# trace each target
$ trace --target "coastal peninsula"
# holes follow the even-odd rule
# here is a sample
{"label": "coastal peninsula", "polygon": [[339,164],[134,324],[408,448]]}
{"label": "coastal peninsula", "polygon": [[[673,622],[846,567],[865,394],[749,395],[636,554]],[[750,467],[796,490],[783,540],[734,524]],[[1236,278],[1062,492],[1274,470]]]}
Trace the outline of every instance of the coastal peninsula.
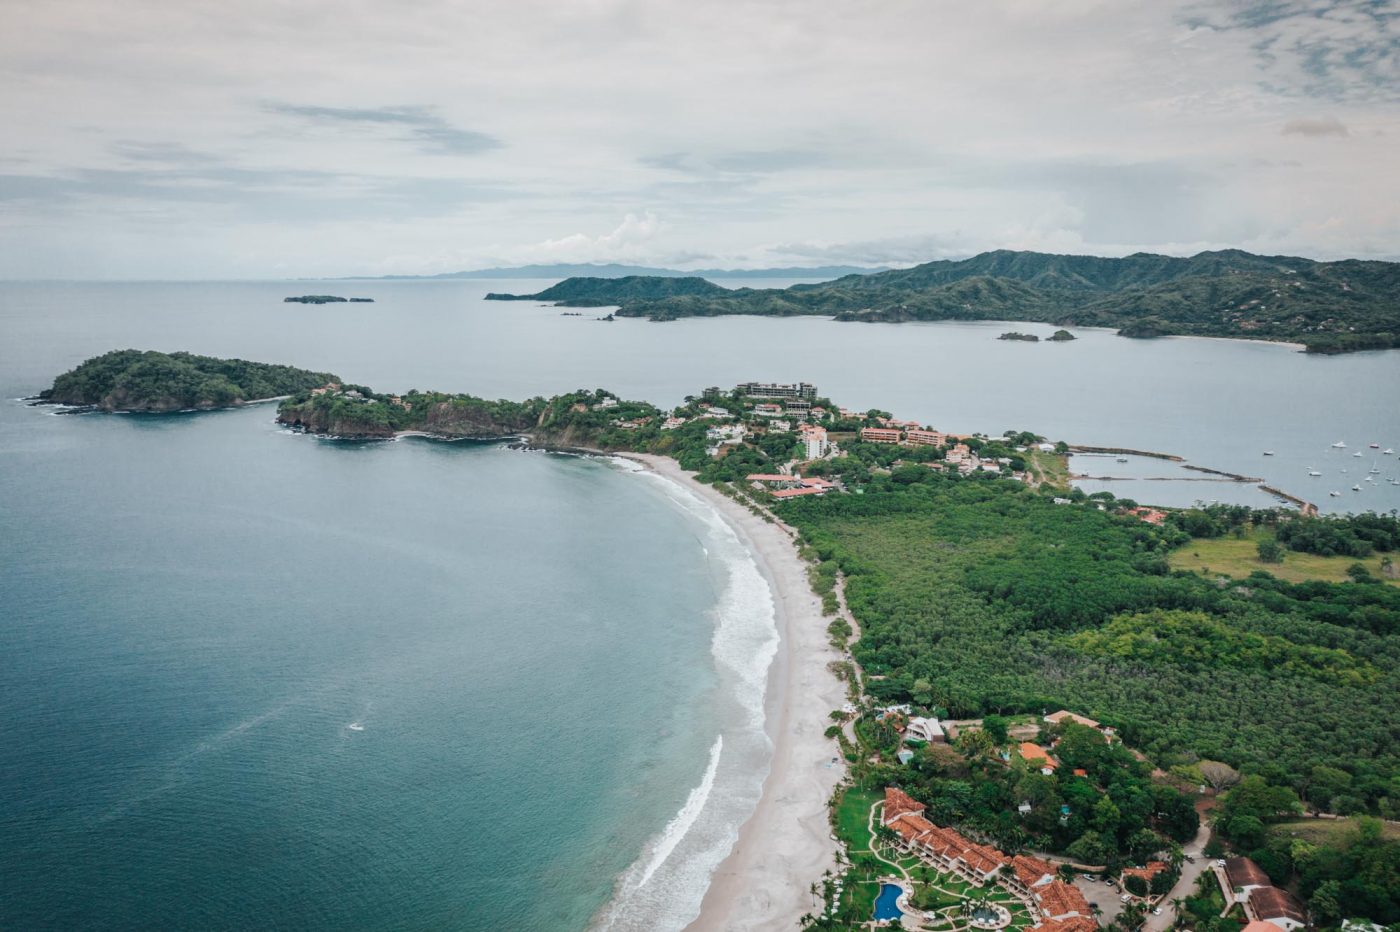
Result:
{"label": "coastal peninsula", "polygon": [[1238,250],[1207,251],[1185,259],[1144,253],[1117,258],[997,250],[959,261],[940,260],[905,269],[850,275],[821,284],[801,284],[782,289],[725,289],[703,279],[664,279],[640,276],[617,279],[574,277],[533,295],[488,294],[491,300],[546,300],[584,306],[617,305],[619,316],[658,320],[736,314],[771,316],[822,315],[845,321],[892,323],[931,320],[1002,320],[1116,328],[1124,336],[1143,338],[1168,335],[1223,337],[1302,343],[1311,354],[1400,347],[1400,263],[1352,260],[1325,263],[1300,257],[1262,256]]}
{"label": "coastal peninsula", "polygon": [[[706,390],[669,410],[597,389],[514,402],[429,392],[388,395],[333,380],[298,392],[279,405],[279,422],[313,432],[364,440],[424,431],[447,437],[523,437],[536,447],[628,455],[705,496],[751,548],[774,594],[783,646],[769,675],[766,722],[775,752],[760,801],[714,876],[695,928],[844,928],[906,913],[949,930],[966,911],[1063,932],[1092,932],[1103,917],[1159,931],[1172,919],[1205,929],[1227,906],[1207,858],[1258,873],[1265,907],[1335,925],[1343,902],[1352,914],[1387,923],[1400,907],[1385,865],[1400,863],[1400,839],[1386,836],[1378,817],[1400,817],[1400,757],[1389,737],[1400,725],[1392,697],[1400,686],[1400,588],[1391,555],[1400,549],[1400,519],[1374,514],[1324,518],[1237,506],[1158,508],[1069,486],[1064,445],[1029,432],[956,435],[882,411],[844,409],[809,384],[750,383]],[[1333,815],[1330,832],[1296,846],[1303,817]]]}

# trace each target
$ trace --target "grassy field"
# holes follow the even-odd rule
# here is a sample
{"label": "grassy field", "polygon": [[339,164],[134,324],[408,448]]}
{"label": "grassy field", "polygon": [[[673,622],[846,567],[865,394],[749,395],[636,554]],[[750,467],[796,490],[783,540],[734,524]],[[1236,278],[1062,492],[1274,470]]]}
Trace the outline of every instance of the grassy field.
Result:
{"label": "grassy field", "polygon": [[[1171,568],[1211,575],[1226,575],[1242,579],[1258,569],[1290,582],[1321,581],[1343,581],[1347,579],[1346,569],[1359,561],[1374,577],[1383,578],[1380,555],[1361,560],[1347,557],[1329,557],[1286,551],[1282,564],[1268,564],[1258,560],[1257,543],[1269,533],[1260,531],[1240,539],[1230,537],[1195,540],[1170,555]],[[1389,580],[1394,585],[1400,585],[1400,580]]]}
{"label": "grassy field", "polygon": [[1038,483],[1053,488],[1068,490],[1070,486],[1068,478],[1069,473],[1067,456],[1033,450],[1028,453],[1029,471]]}
{"label": "grassy field", "polygon": [[[1270,827],[1270,832],[1302,838],[1315,844],[1325,844],[1333,846],[1344,846],[1355,832],[1355,820],[1351,818],[1337,819],[1303,819],[1278,823]],[[1382,822],[1382,837],[1390,839],[1400,839],[1400,825],[1390,822]]]}

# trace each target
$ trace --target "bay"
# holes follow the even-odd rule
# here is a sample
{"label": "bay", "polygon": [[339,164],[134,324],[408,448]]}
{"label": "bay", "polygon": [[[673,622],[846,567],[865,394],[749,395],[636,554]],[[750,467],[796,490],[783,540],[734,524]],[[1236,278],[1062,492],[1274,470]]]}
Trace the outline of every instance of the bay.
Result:
{"label": "bay", "polygon": [[[66,416],[14,403],[0,405],[0,717],[0,926],[579,929],[609,900],[616,879],[638,864],[705,775],[715,739],[745,720],[711,642],[738,556],[669,491],[598,461],[445,443],[333,444],[279,431],[268,407],[170,418]],[[0,395],[28,396],[86,357],[117,347],[180,349],[325,369],[381,390],[438,389],[514,398],[596,386],[667,405],[707,386],[750,380],[811,381],[848,408],[879,407],[956,432],[1033,429],[1054,439],[1176,453],[1197,464],[1259,477],[1329,508],[1397,508],[1400,489],[1385,483],[1353,494],[1346,479],[1364,462],[1398,472],[1369,442],[1400,449],[1400,353],[1317,358],[1272,344],[1188,339],[1134,341],[1083,329],[1072,344],[998,342],[1000,322],[855,326],[818,319],[728,318],[655,323],[480,300],[486,291],[537,291],[548,282],[215,282],[0,284]],[[1252,486],[1146,481],[1179,468],[1158,462],[1100,487],[1144,501],[1257,495]],[[281,297],[313,291],[372,296],[375,304],[285,305]]]}

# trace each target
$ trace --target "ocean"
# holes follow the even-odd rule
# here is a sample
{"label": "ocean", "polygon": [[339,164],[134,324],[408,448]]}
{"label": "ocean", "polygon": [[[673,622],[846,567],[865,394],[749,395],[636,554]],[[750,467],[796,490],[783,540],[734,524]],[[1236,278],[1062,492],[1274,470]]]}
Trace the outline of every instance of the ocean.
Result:
{"label": "ocean", "polygon": [[[503,445],[422,441],[348,445],[283,432],[269,407],[166,417],[63,415],[17,402],[84,358],[116,347],[178,349],[326,369],[381,390],[438,389],[514,398],[596,386],[667,405],[707,386],[750,380],[812,381],[846,407],[880,407],[951,431],[1033,429],[1056,439],[1178,453],[1196,464],[1258,476],[1327,507],[1397,508],[1400,489],[1385,483],[1352,494],[1341,470],[1395,461],[1366,444],[1400,448],[1400,356],[1393,352],[1315,359],[1278,346],[1211,340],[1130,341],[1086,330],[1074,344],[1004,343],[999,323],[880,326],[763,318],[607,323],[532,305],[483,303],[484,291],[538,291],[540,282],[0,283],[0,428],[0,928],[135,928],[672,929],[685,924],[758,793],[768,752],[761,714],[764,677],[776,646],[770,594],[736,537],[690,492],[618,461],[518,451]],[[1174,482],[1160,462],[1120,464],[1085,464],[1086,474],[1125,473],[1099,485],[1143,501],[1261,495],[1249,485]],[[287,306],[281,297],[313,291],[372,296],[376,304]]]}

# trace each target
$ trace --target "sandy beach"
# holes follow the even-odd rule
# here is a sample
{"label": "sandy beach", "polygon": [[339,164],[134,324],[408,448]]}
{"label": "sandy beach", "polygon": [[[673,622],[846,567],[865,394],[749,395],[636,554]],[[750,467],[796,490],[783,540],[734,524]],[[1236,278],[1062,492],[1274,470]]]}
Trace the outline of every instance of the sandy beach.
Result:
{"label": "sandy beach", "polygon": [[694,930],[745,930],[794,928],[802,914],[816,910],[809,887],[835,864],[826,804],[844,773],[844,764],[831,764],[838,753],[837,744],[824,736],[830,712],[845,703],[845,687],[826,667],[839,656],[828,644],[825,619],[788,531],[763,520],[714,489],[696,481],[672,459],[628,453],[628,457],[681,484],[713,505],[750,549],[773,592],[781,644],[769,674],[766,702],[766,728],[775,748],[758,806],[742,827],[735,846],[713,874],[697,919],[687,928]]}

